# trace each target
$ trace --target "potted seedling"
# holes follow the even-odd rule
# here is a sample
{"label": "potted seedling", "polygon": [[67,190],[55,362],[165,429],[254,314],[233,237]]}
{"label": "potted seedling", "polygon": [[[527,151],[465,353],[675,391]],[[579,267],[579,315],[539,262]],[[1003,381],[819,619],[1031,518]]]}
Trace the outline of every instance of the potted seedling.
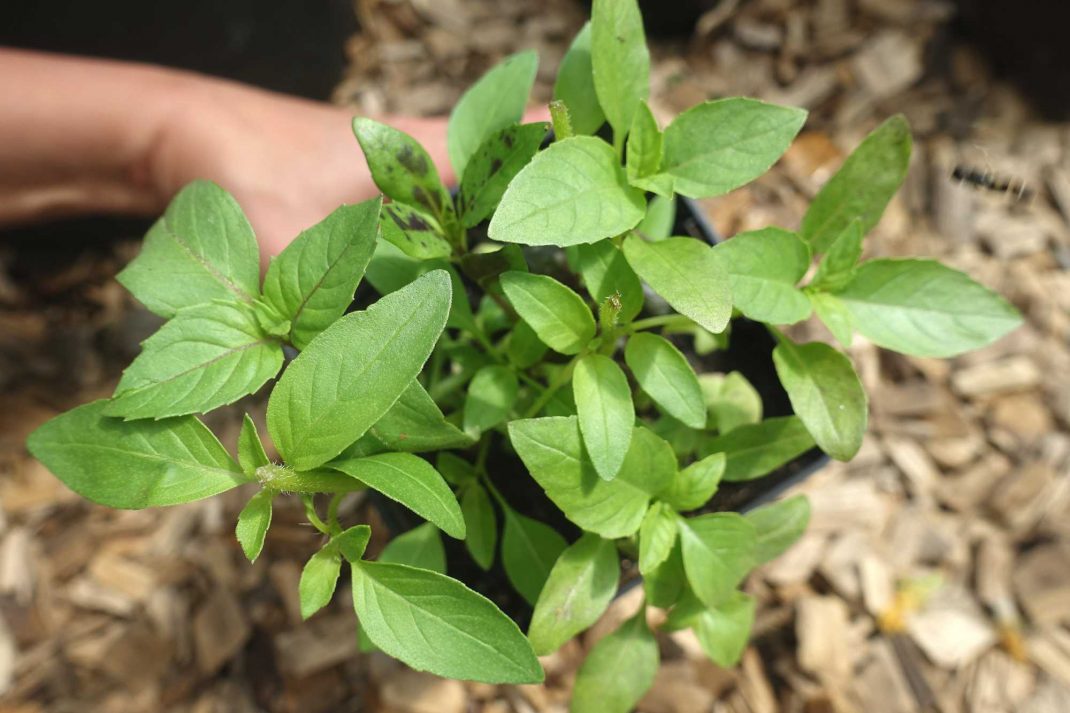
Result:
{"label": "potted seedling", "polygon": [[[147,308],[168,319],[126,370],[112,398],[80,406],[42,425],[28,440],[29,450],[72,489],[93,501],[121,509],[165,506],[205,498],[248,483],[259,486],[238,517],[237,538],[250,560],[261,554],[275,498],[300,497],[324,544],[309,559],[300,581],[301,609],[307,618],[329,602],[346,562],[362,640],[416,668],[452,678],[528,684],[544,677],[538,660],[597,621],[636,562],[647,605],[668,610],[663,629],[691,628],[714,663],[733,666],[746,643],[755,601],[738,589],[750,569],[778,555],[803,532],[810,511],[799,495],[741,513],[717,510],[721,485],[758,482],[816,447],[836,460],[849,460],[860,447],[867,421],[867,398],[849,359],[832,345],[794,342],[782,329],[816,315],[845,346],[856,332],[882,347],[912,355],[946,357],[988,344],[1017,326],[1020,317],[1004,300],[960,273],[928,259],[860,259],[864,234],[875,225],[906,174],[911,140],[905,120],[893,116],[867,137],[817,195],[796,232],[772,226],[714,244],[672,230],[677,201],[721,195],[758,178],[783,154],[805,121],[805,111],[744,98],[719,99],[694,106],[661,128],[647,105],[649,59],[636,0],[595,0],[592,15],[560,65],[550,126],[519,123],[536,72],[534,53],[515,54],[490,71],[462,97],[449,119],[449,155],[461,186],[451,195],[424,149],[402,132],[364,117],[353,120],[356,137],[384,198],[341,208],[293,240],[259,279],[256,240],[238,205],[213,183],[192,183],[177,196],[119,279]],[[574,711],[627,711],[652,684],[659,654],[644,608],[593,647],[576,677]],[[265,422],[279,460],[270,461],[252,420],[246,415],[233,457],[197,417],[260,390],[272,381]],[[367,552],[370,524],[339,518],[343,498],[366,489],[417,517],[375,559]],[[696,365],[722,365],[741,339],[767,339],[785,408],[767,413],[745,370],[696,374]],[[496,572],[530,609],[504,614],[490,599],[485,571]]]}

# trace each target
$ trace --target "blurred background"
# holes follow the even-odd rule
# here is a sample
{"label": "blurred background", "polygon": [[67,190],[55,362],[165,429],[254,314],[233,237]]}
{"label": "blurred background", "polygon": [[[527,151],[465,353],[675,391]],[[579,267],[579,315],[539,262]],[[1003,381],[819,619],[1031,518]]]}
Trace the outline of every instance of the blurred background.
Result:
{"label": "blurred background", "polygon": [[[796,228],[810,198],[864,135],[893,112],[905,112],[916,135],[911,175],[867,243],[869,255],[936,255],[1012,299],[1028,324],[986,350],[948,362],[891,355],[858,340],[850,351],[871,397],[871,433],[855,462],[830,466],[803,485],[815,508],[810,530],[792,550],[751,577],[746,588],[760,600],[753,642],[735,671],[713,667],[687,632],[660,637],[663,667],[639,710],[649,713],[1070,711],[1070,197],[1070,16],[1063,0],[671,0],[644,3],[653,51],[652,106],[664,118],[708,98],[743,94],[808,108],[811,116],[800,138],[767,177],[703,206],[723,236],[771,224]],[[25,435],[59,411],[110,393],[122,369],[157,323],[120,288],[113,276],[136,252],[146,221],[94,218],[0,232],[0,713],[255,712],[383,711],[428,713],[565,711],[572,677],[584,650],[639,604],[625,596],[593,630],[545,660],[545,686],[501,687],[447,681],[409,671],[380,655],[359,655],[345,585],[328,609],[302,624],[296,599],[299,571],[317,539],[295,503],[278,502],[264,557],[249,566],[232,536],[243,492],[163,511],[118,512],[92,506],[69,492],[24,452]],[[578,0],[235,0],[225,3],[10,3],[0,13],[0,44],[164,63],[352,107],[354,113],[445,114],[468,85],[503,56],[535,47],[542,58],[533,101],[547,102],[558,62],[590,9]],[[970,189],[950,177],[957,166],[1017,179],[1030,188],[1026,197]],[[225,444],[236,440],[239,412],[225,410],[211,423]]]}

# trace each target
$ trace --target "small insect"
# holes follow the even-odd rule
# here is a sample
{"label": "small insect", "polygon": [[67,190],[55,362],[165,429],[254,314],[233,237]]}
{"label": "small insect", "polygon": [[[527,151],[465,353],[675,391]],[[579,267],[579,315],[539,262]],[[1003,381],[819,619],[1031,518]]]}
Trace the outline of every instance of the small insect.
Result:
{"label": "small insect", "polygon": [[1021,179],[996,176],[992,171],[983,171],[963,165],[957,165],[952,172],[952,179],[979,189],[984,189],[996,192],[1009,194],[1017,202],[1029,202],[1033,196],[1033,192]]}

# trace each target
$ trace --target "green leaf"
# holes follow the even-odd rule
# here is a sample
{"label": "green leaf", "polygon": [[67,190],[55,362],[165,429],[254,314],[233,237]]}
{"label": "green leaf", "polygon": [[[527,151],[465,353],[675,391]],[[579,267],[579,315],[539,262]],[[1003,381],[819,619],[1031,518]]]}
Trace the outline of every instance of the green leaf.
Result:
{"label": "green leaf", "polygon": [[670,555],[677,538],[677,515],[670,506],[663,502],[655,502],[648,511],[641,524],[639,546],[640,544],[639,565],[640,572],[646,574],[654,571],[664,563]]}
{"label": "green leaf", "polygon": [[454,220],[451,198],[439,178],[438,170],[424,148],[410,135],[386,125],[367,118],[355,117],[352,123],[354,133],[358,139],[374,181],[383,193],[395,201],[412,206],[432,216],[441,225],[445,226]]}
{"label": "green leaf", "polygon": [[142,352],[125,370],[114,397],[104,410],[104,414],[128,419],[159,418],[206,412],[255,392],[279,371],[283,363],[283,351],[278,341],[263,334],[251,309],[238,303],[217,302],[184,309],[144,342]]}
{"label": "green leaf", "polygon": [[796,416],[769,418],[757,424],[740,426],[729,433],[710,440],[703,449],[703,453],[725,453],[726,463],[723,480],[730,482],[750,480],[767,474],[815,446],[814,439],[801,420]]}
{"label": "green leaf", "polygon": [[303,349],[310,340],[340,317],[351,304],[356,288],[373,253],[378,232],[381,197],[355,205],[340,207],[315,226],[303,232],[271,262],[264,279],[263,293],[266,301],[291,323],[289,339],[296,348]]}
{"label": "green leaf", "polygon": [[272,498],[274,493],[268,490],[259,490],[247,503],[239,514],[236,529],[236,537],[245,555],[250,562],[254,562],[262,551],[266,535],[272,519]]}
{"label": "green leaf", "polygon": [[473,560],[484,570],[489,570],[494,560],[497,538],[497,518],[489,496],[485,488],[480,483],[470,483],[464,489],[461,501],[461,507],[466,526],[466,547]]}
{"label": "green leaf", "polygon": [[37,428],[26,441],[29,451],[73,491],[91,501],[115,508],[138,509],[191,502],[227,491],[249,480],[211,432],[196,417],[188,416],[156,421],[126,422],[104,416],[103,411],[108,402],[99,399],[59,415]]}
{"label": "green leaf", "polygon": [[851,314],[857,330],[879,346],[915,356],[950,357],[990,344],[1019,326],[1022,320],[1017,311],[1000,296],[972,280],[964,274],[931,260],[901,259],[882,259],[865,262],[857,269],[851,282],[835,294]]}
{"label": "green leaf", "polygon": [[465,535],[464,519],[456,499],[442,477],[427,461],[408,453],[384,453],[363,458],[351,459],[329,462],[329,467],[357,479],[375,490],[407,507],[427,520],[432,522],[452,537],[463,539]]}
{"label": "green leaf", "polygon": [[393,202],[383,207],[380,221],[382,237],[406,255],[417,260],[427,260],[439,258],[448,258],[452,253],[452,247],[445,237],[442,227],[433,218],[414,207],[398,202]]}
{"label": "green leaf", "polygon": [[807,118],[803,109],[778,106],[747,98],[727,98],[699,104],[679,115],[665,130],[662,172],[672,179],[674,192],[693,198],[706,198],[724,194],[753,180],[767,171],[787,149]]}
{"label": "green leaf", "polygon": [[808,499],[803,495],[798,495],[763,506],[746,513],[745,517],[754,526],[756,533],[756,564],[764,564],[779,556],[800,538],[805,531],[809,521],[811,509]]}
{"label": "green leaf", "polygon": [[235,200],[216,184],[206,181],[194,181],[183,188],[170,203],[163,217],[154,224],[147,234],[139,255],[118,274],[117,280],[152,312],[164,317],[173,317],[180,309],[219,300],[236,301],[251,305],[259,292],[259,249],[251,227]]}
{"label": "green leaf", "polygon": [[676,216],[676,197],[666,197],[659,195],[654,195],[648,204],[646,214],[642,221],[637,225],[634,231],[645,238],[652,241],[660,241],[669,237],[672,233]]}
{"label": "green leaf", "polygon": [[267,412],[268,429],[284,461],[298,470],[309,470],[328,461],[361,436],[384,415],[417,376],[444,328],[451,301],[451,285],[448,273],[436,270],[378,301],[368,309],[344,316],[315,338],[288,367],[271,394]]}
{"label": "green leaf", "polygon": [[829,345],[817,342],[798,345],[782,337],[773,352],[773,359],[777,374],[789,397],[794,411],[823,450],[835,459],[846,461],[853,457],[861,446],[868,417],[866,393],[849,359]]}
{"label": "green leaf", "polygon": [[754,526],[740,515],[733,513],[715,513],[687,519],[679,519],[679,527],[684,567],[688,581],[697,597],[709,607],[716,607],[727,599],[755,564],[755,550],[756,536]]}
{"label": "green leaf", "polygon": [[621,143],[632,124],[633,116],[640,102],[648,97],[650,58],[646,43],[640,11],[636,0],[596,0],[592,6],[591,56],[594,88],[600,105],[613,129],[615,139]]}
{"label": "green leaf", "polygon": [[620,574],[619,561],[616,546],[609,540],[587,533],[560,554],[535,604],[528,636],[537,655],[546,655],[555,651],[567,641],[596,622],[607,608],[616,592]]}
{"label": "green leaf", "polygon": [[470,463],[450,452],[442,452],[437,455],[436,468],[448,483],[455,486],[466,486],[478,478],[478,474]]}
{"label": "green leaf", "polygon": [[489,135],[468,162],[460,187],[458,206],[462,224],[467,228],[474,227],[489,217],[497,206],[511,181],[534,157],[546,135],[548,126],[545,122],[522,125],[511,125]]}
{"label": "green leaf", "polygon": [[528,603],[534,606],[556,560],[567,544],[564,538],[552,527],[504,507],[505,520],[501,555],[507,578],[516,591],[521,594]]}
{"label": "green leaf", "polygon": [[429,521],[391,539],[378,557],[377,562],[401,564],[445,574],[446,570],[446,554],[438,529]]}
{"label": "green leaf", "polygon": [[422,452],[452,448],[462,448],[473,444],[473,439],[446,420],[438,406],[418,381],[413,380],[390,409],[368,430],[365,438],[371,437],[386,450],[409,452]]}
{"label": "green leaf", "polygon": [[683,355],[665,338],[649,333],[636,333],[629,338],[625,350],[625,361],[641,387],[658,405],[665,412],[693,428],[702,429],[706,424],[706,409],[697,376]]}
{"label": "green leaf", "polygon": [[811,314],[811,306],[805,294],[794,286],[805,274],[810,264],[810,255],[808,246],[793,233],[777,228],[767,228],[740,234],[715,246],[712,251],[728,275],[734,304],[743,314],[757,321],[775,324],[790,324],[806,319]]}
{"label": "green leaf", "polygon": [[866,233],[878,223],[885,208],[905,178],[909,164],[912,142],[908,123],[901,114],[890,118],[866,137],[815,197],[803,219],[799,234],[808,242],[815,253],[825,252],[850,223],[857,219],[861,221],[862,232]]}
{"label": "green leaf", "polygon": [[671,180],[661,176],[653,180],[648,179],[659,172],[663,154],[663,135],[654,116],[646,102],[640,102],[633,119],[627,142],[627,161],[626,166],[627,176],[630,184],[668,197],[672,195]]}
{"label": "green leaf", "polygon": [[827,293],[811,291],[807,293],[816,314],[829,330],[840,344],[846,347],[850,347],[853,340],[854,325],[852,313],[848,309],[844,302],[835,296]]}
{"label": "green leaf", "polygon": [[302,619],[307,619],[331,602],[341,570],[341,558],[337,543],[329,542],[310,557],[302,571],[299,583],[299,599]]}
{"label": "green leaf", "polygon": [[721,332],[726,328],[732,312],[732,296],[728,274],[709,246],[691,238],[672,238],[650,243],[633,234],[625,239],[623,249],[629,264],[644,281],[679,313],[690,318],[711,332]]}
{"label": "green leaf", "polygon": [[270,462],[264,449],[255,424],[247,412],[243,417],[243,421],[239,435],[237,451],[238,455],[238,461],[243,471],[247,476],[254,477],[256,469]]}
{"label": "green leaf", "polygon": [[612,480],[620,470],[629,447],[635,422],[635,413],[627,378],[618,365],[611,358],[598,354],[585,355],[576,365],[572,382],[580,429],[587,452],[599,476],[606,480]]}
{"label": "green leaf", "polygon": [[509,367],[501,365],[489,365],[476,372],[469,385],[464,406],[464,430],[470,432],[478,432],[488,430],[505,420],[515,403],[519,386],[515,372]]}
{"label": "green leaf", "polygon": [[675,476],[667,490],[658,494],[659,498],[677,510],[684,511],[698,509],[707,503],[717,490],[725,471],[727,461],[724,453],[713,453],[681,470]]}
{"label": "green leaf", "polygon": [[450,114],[447,133],[447,145],[449,157],[457,176],[464,176],[470,160],[487,138],[521,119],[534,81],[539,59],[535,51],[527,50],[507,58],[488,71],[462,95]]}
{"label": "green leaf", "polygon": [[547,347],[539,338],[527,322],[520,320],[514,327],[509,336],[506,348],[507,355],[511,363],[518,368],[525,369],[539,362],[547,351]]}
{"label": "green leaf", "polygon": [[658,567],[643,576],[644,593],[650,605],[665,609],[672,607],[686,590],[686,579],[683,566],[682,551],[678,536],[667,559]]}
{"label": "green leaf", "polygon": [[761,422],[763,406],[760,394],[740,372],[733,371],[726,374],[700,374],[698,378],[709,413],[708,428],[715,429],[723,434],[728,432],[739,426]]}
{"label": "green leaf", "polygon": [[616,295],[620,300],[620,322],[631,322],[643,308],[643,287],[638,277],[629,265],[623,254],[610,240],[601,240],[596,243],[576,246],[576,269],[582,277],[588,293],[597,304],[602,304],[608,299]]}
{"label": "green leaf", "polygon": [[345,560],[351,563],[357,563],[363,556],[371,537],[371,528],[367,525],[357,525],[347,529],[332,538],[332,543],[337,546],[338,550]]}
{"label": "green leaf", "polygon": [[628,713],[652,685],[659,665],[659,654],[656,640],[646,624],[644,607],[637,615],[623,623],[616,631],[602,639],[591,649],[578,672],[574,686],[570,713]]}
{"label": "green leaf", "polygon": [[731,668],[738,663],[746,647],[755,618],[756,601],[753,597],[741,592],[735,592],[730,598],[720,605],[707,610],[701,613],[692,627],[703,650],[714,663],[723,668]]}
{"label": "green leaf", "polygon": [[573,130],[577,134],[594,134],[605,121],[605,116],[598,101],[594,84],[591,54],[591,24],[587,21],[573,40],[559,66],[553,90],[554,99],[564,101],[569,113]]}
{"label": "green leaf", "polygon": [[415,669],[450,678],[496,683],[537,683],[543,681],[543,672],[528,642],[515,623],[502,613],[488,600],[457,581],[441,574],[398,564],[362,562],[353,568],[353,601],[362,629],[377,647]]}
{"label": "green leaf", "polygon": [[582,447],[577,417],[570,416],[519,420],[510,422],[508,428],[512,444],[532,476],[570,520],[583,529],[610,539],[632,535],[638,529],[652,496],[669,485],[676,469],[675,456],[667,443],[645,428],[635,428],[625,460],[616,478],[610,482],[600,479]]}
{"label": "green leaf", "polygon": [[501,275],[501,285],[510,302],[522,319],[531,327],[542,342],[561,354],[577,354],[595,335],[595,322],[590,310],[579,295],[564,285],[548,276],[515,271],[510,271]]}
{"label": "green leaf", "polygon": [[628,185],[624,171],[611,147],[599,138],[578,136],[556,142],[536,155],[515,177],[504,194],[490,223],[488,233],[491,239],[509,243],[564,246],[589,243],[620,234],[636,225],[642,218],[645,206],[641,192]]}
{"label": "green leaf", "polygon": [[810,285],[813,289],[832,290],[841,288],[848,283],[853,275],[855,267],[861,257],[863,250],[862,241],[864,236],[860,220],[853,220],[835,239],[820,262]]}

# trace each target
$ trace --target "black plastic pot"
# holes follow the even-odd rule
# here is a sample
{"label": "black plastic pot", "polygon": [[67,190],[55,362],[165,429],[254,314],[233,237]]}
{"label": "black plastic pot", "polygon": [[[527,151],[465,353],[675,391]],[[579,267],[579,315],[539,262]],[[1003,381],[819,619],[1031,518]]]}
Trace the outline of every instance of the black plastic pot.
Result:
{"label": "black plastic pot", "polygon": [[[704,372],[740,371],[761,394],[765,417],[785,416],[793,413],[790,402],[776,374],[772,359],[775,342],[763,325],[744,318],[733,320],[729,349],[702,357],[690,354],[692,361]],[[552,526],[571,541],[580,536],[580,530],[566,518],[528,474],[518,457],[507,447],[492,447],[487,467],[496,486],[511,505],[521,513]],[[815,447],[763,477],[745,483],[724,483],[702,512],[731,511],[744,512],[775,499],[787,489],[812,475],[829,461],[828,456]],[[531,608],[509,585],[499,557],[489,571],[480,570],[468,554],[462,541],[444,537],[448,573],[493,601],[523,627],[530,620]],[[715,245],[720,238],[697,204],[690,199],[679,198],[673,235],[690,235]],[[402,533],[422,523],[417,516],[393,501],[375,494],[374,501],[386,527],[394,533]],[[624,562],[622,593],[641,580],[632,563]]]}

